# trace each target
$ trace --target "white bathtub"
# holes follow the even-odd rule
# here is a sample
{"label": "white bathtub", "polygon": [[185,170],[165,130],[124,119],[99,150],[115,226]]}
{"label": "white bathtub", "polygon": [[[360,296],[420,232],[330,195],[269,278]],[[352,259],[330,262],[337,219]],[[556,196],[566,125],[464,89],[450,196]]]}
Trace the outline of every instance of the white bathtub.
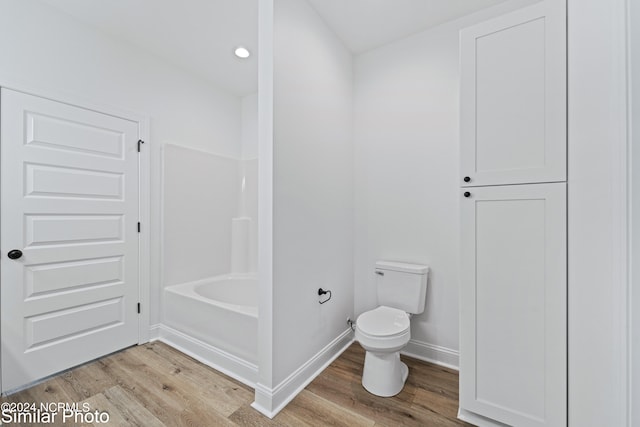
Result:
{"label": "white bathtub", "polygon": [[188,336],[231,356],[254,365],[257,363],[257,278],[253,275],[224,275],[166,287],[164,300],[166,325]]}

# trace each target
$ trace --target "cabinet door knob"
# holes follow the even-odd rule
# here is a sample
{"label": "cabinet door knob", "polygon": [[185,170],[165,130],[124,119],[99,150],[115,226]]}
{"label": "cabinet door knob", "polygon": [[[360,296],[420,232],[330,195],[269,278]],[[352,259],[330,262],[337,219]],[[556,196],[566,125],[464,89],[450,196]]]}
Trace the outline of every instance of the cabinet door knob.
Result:
{"label": "cabinet door knob", "polygon": [[470,192],[464,192],[464,197],[468,198],[472,195],[471,194]]}
{"label": "cabinet door knob", "polygon": [[471,178],[468,176],[466,176],[463,178],[464,182],[468,182],[467,183],[471,181]]}

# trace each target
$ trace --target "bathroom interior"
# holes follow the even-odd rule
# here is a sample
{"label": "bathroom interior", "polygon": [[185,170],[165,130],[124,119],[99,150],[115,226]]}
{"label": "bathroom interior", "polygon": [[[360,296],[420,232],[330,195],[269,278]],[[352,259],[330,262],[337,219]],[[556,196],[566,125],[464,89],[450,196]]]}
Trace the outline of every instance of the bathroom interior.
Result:
{"label": "bathroom interior", "polygon": [[[14,91],[137,121],[139,202],[137,209],[139,277],[135,299],[140,317],[133,326],[133,337],[117,349],[158,340],[255,389],[254,409],[272,419],[305,387],[355,341],[358,316],[380,306],[379,281],[418,275],[417,308],[410,317],[410,336],[396,352],[456,371],[461,369],[461,339],[469,329],[461,309],[477,302],[462,299],[461,283],[469,272],[461,267],[461,252],[466,255],[464,197],[480,197],[484,190],[462,181],[460,137],[464,130],[464,95],[461,91],[461,30],[540,9],[550,29],[565,19],[563,0],[357,0],[191,0],[179,2],[144,0],[0,0],[0,84],[9,102]],[[534,383],[534,390],[506,402],[514,407],[505,414],[471,404],[457,415],[475,425],[567,425],[567,402],[543,387],[556,384],[558,393],[567,395],[566,334],[543,331],[524,320],[516,325],[527,327],[527,340],[557,343],[563,362],[544,373],[547,385],[523,373],[519,380]],[[2,392],[11,392],[95,357],[41,374],[11,378],[13,351],[5,340],[10,331],[5,292],[13,260],[2,258]],[[535,195],[566,217],[566,157],[560,157],[565,166],[557,178],[516,181],[531,186],[557,186],[559,196]],[[563,276],[564,286],[556,296],[566,304],[566,227],[564,223],[553,229],[565,237],[553,249],[538,243],[564,263],[546,275],[532,269],[532,281]],[[44,334],[40,344],[31,336],[32,347],[41,350],[111,326],[114,320],[107,318],[91,328],[73,327],[62,338]],[[15,247],[5,236],[7,202],[3,197],[2,254]],[[500,360],[510,358],[539,366],[539,361],[502,349]],[[57,291],[69,294],[106,283],[64,285]],[[65,244],[61,239],[34,243],[31,250]],[[507,399],[502,393],[486,389],[487,399]],[[527,294],[544,308],[544,294]],[[233,53],[240,46],[250,54],[242,59]],[[514,314],[498,303],[490,309]],[[558,324],[566,332],[566,309]],[[52,289],[26,300],[55,294]],[[527,151],[523,164],[538,155]],[[59,199],[59,192],[37,197]],[[550,353],[537,352],[534,357],[548,358]],[[513,342],[526,343],[515,332]],[[541,418],[521,414],[543,412]],[[566,127],[558,137],[566,142]],[[28,247],[22,261],[28,267]],[[474,370],[478,382],[487,380]]]}

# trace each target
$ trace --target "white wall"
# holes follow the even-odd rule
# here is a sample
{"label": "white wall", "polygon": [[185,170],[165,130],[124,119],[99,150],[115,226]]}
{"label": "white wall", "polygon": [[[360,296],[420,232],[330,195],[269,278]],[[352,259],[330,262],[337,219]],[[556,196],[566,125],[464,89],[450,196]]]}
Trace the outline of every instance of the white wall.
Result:
{"label": "white wall", "polygon": [[256,159],[258,156],[258,93],[254,93],[241,98],[241,114],[242,126],[241,137],[242,143],[241,154],[241,158],[245,160]]}
{"label": "white wall", "polygon": [[163,248],[163,281],[166,286],[229,273],[231,268],[231,228],[232,218],[237,216],[237,201],[240,196],[239,189],[239,172],[242,162],[233,158],[220,156],[171,144],[164,144],[163,149],[163,221],[164,225]]}
{"label": "white wall", "polygon": [[[346,318],[352,315],[353,305],[353,165],[352,128],[352,56],[305,0],[276,0],[274,22],[274,110],[273,259],[273,383],[281,382],[347,329]],[[317,291],[320,287],[332,290],[334,299],[323,305],[319,305]]]}
{"label": "white wall", "polygon": [[357,56],[355,60],[355,215],[356,219],[355,258],[355,315],[377,306],[373,268],[376,260],[393,260],[424,264],[431,266],[425,313],[412,318],[412,343],[408,349],[413,354],[457,366],[458,334],[459,237],[459,148],[458,135],[459,113],[459,30],[464,27],[525,5],[533,1],[511,1],[448,23]]}
{"label": "white wall", "polygon": [[569,140],[568,149],[568,277],[569,401],[569,425],[573,427],[631,426],[628,417],[628,345],[627,310],[628,306],[627,267],[627,104],[628,98],[626,50],[627,0],[568,0],[568,94],[569,100],[568,129]]}
{"label": "white wall", "polygon": [[183,70],[167,64],[156,57],[106,36],[48,6],[33,0],[0,0],[0,84],[39,90],[89,102],[114,106],[150,116],[150,140],[145,149],[151,149],[151,203],[152,221],[151,225],[151,323],[158,322],[160,254],[159,236],[160,186],[160,145],[167,142],[236,157],[240,156],[240,102],[238,98]]}
{"label": "white wall", "polygon": [[245,182],[241,187],[240,205],[238,211],[238,216],[245,216],[251,218],[251,223],[249,240],[249,271],[253,272],[257,272],[258,240],[258,93],[253,93],[242,98],[242,129],[241,180]]}

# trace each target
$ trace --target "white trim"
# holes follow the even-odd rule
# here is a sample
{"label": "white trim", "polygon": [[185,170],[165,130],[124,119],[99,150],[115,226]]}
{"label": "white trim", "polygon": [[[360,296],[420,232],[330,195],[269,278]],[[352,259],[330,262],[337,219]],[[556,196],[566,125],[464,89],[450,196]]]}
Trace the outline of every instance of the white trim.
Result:
{"label": "white trim", "polygon": [[627,19],[628,9],[626,0],[570,0],[568,4],[569,119],[569,184],[568,213],[569,235],[568,308],[569,384],[569,426],[629,425],[629,312],[629,286],[628,149],[629,140]]}
{"label": "white trim", "polygon": [[151,225],[151,146],[149,124],[149,120],[146,116],[138,120],[139,132],[139,137],[144,143],[140,149],[139,158],[139,220],[141,224],[140,233],[138,233],[139,241],[139,301],[141,308],[138,320],[138,344],[142,344],[149,341],[150,317],[151,306],[150,301],[151,249],[150,241],[152,232]]}
{"label": "white trim", "polygon": [[150,326],[149,329],[149,342],[153,342],[156,341],[160,339],[162,325],[158,323],[155,324]]}
{"label": "white trim", "polygon": [[420,360],[455,370],[459,370],[459,352],[448,348],[428,343],[415,340],[410,340],[408,344],[401,352],[401,354]]}
{"label": "white trim", "polygon": [[153,327],[157,340],[166,344],[210,367],[255,389],[258,370],[256,365],[208,344],[187,335],[166,325],[158,324]]}
{"label": "white trim", "polygon": [[258,5],[259,52],[258,59],[258,231],[258,348],[259,384],[256,388],[256,402],[263,402],[261,395],[258,391],[263,387],[269,390],[273,387],[273,79],[274,0],[259,0]]}
{"label": "white trim", "polygon": [[628,155],[629,159],[628,168],[628,192],[629,245],[628,249],[629,253],[628,290],[629,297],[628,318],[628,367],[629,373],[628,396],[628,427],[640,424],[640,295],[640,290],[637,284],[634,290],[634,278],[640,277],[640,150],[633,148],[634,138],[639,143],[640,128],[640,4],[628,0],[626,4],[627,8],[627,27],[628,83],[629,87],[628,106]]}
{"label": "white trim", "polygon": [[628,38],[628,9],[627,0],[623,0],[618,18],[624,25],[617,35],[620,43],[620,52],[617,52],[624,77],[616,86],[616,104],[614,110],[619,122],[615,124],[620,127],[617,136],[619,140],[619,144],[611,144],[614,151],[614,162],[612,182],[615,196],[613,209],[613,251],[612,255],[614,260],[612,284],[620,284],[614,287],[616,302],[618,306],[617,311],[620,317],[616,319],[615,329],[618,335],[617,339],[620,351],[618,355],[619,373],[622,384],[618,385],[621,395],[621,408],[623,412],[622,420],[625,426],[631,427],[629,400],[630,396],[631,376],[631,362],[629,358],[631,346],[629,339],[630,323],[630,276],[629,272],[630,262],[630,219],[629,215],[630,201],[629,161],[630,145],[630,115],[629,92],[630,88]]}
{"label": "white trim", "polygon": [[479,415],[469,411],[459,408],[457,418],[470,424],[474,425],[478,427],[509,427],[508,425],[501,423]]}
{"label": "white trim", "polygon": [[266,416],[272,418],[276,415],[325,369],[347,349],[354,341],[351,329],[348,328],[310,359],[275,387],[271,389],[260,384],[256,384],[255,388],[256,394],[255,400],[251,406]]}

